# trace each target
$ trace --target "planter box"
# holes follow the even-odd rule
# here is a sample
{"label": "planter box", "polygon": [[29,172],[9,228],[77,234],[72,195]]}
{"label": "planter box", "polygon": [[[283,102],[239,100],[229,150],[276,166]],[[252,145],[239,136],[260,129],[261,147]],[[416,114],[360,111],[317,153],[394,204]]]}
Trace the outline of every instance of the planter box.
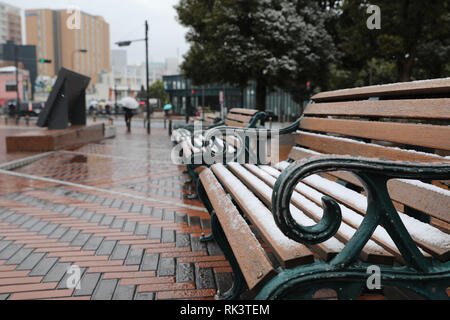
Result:
{"label": "planter box", "polygon": [[99,141],[105,139],[105,131],[104,124],[94,124],[96,125],[82,126],[73,126],[67,129],[61,130],[48,130],[44,129],[40,130],[25,132],[12,136],[6,137],[7,152],[40,152],[53,151]]}

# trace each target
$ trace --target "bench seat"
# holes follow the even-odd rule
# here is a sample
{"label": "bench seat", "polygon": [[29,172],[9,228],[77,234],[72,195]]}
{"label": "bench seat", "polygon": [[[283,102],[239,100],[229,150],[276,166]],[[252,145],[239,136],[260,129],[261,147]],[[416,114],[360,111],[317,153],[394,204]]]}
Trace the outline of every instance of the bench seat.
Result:
{"label": "bench seat", "polygon": [[[393,286],[411,289],[423,297],[437,299],[448,299],[447,291],[450,286],[450,191],[447,184],[450,177],[450,97],[450,78],[408,84],[401,84],[344,90],[317,95],[315,102],[306,108],[303,116],[289,128],[293,143],[287,160],[269,165],[253,163],[217,163],[200,169],[198,191],[200,198],[210,213],[213,236],[228,258],[233,269],[234,285],[227,293],[219,293],[218,298],[235,299],[248,289],[257,299],[310,299],[319,289],[332,288],[339,299],[355,299],[365,290],[370,266],[380,267],[383,287]],[[252,239],[250,247],[245,239]]]}

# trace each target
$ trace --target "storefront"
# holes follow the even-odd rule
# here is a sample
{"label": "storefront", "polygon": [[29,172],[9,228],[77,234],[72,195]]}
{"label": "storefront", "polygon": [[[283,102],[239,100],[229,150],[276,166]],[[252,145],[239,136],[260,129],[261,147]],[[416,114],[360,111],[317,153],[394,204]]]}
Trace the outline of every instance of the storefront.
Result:
{"label": "storefront", "polygon": [[[186,108],[188,108],[189,114],[193,115],[199,107],[203,107],[207,110],[216,111],[221,111],[221,97],[222,97],[225,110],[233,108],[256,108],[256,86],[253,82],[246,88],[242,90],[238,88],[227,85],[216,85],[216,84],[201,86],[193,86],[190,80],[185,78],[181,75],[173,75],[169,76],[163,76],[163,80],[165,88],[169,95],[174,112],[180,114],[186,114]],[[299,109],[298,104],[293,101],[291,95],[281,90],[274,90],[267,95],[267,99],[266,110],[271,112],[285,120],[298,117],[299,113]]]}

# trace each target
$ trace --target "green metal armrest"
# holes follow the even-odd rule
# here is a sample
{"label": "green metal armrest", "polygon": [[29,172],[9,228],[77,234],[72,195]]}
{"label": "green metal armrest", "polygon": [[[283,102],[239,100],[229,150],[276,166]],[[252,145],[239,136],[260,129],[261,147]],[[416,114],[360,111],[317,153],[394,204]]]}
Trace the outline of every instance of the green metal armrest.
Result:
{"label": "green metal armrest", "polygon": [[402,222],[393,204],[388,192],[387,181],[394,178],[444,180],[450,179],[450,163],[418,163],[368,159],[348,156],[317,156],[294,162],[282,173],[275,184],[272,199],[272,210],[276,222],[281,231],[288,237],[298,242],[308,245],[324,242],[334,236],[339,228],[342,220],[340,208],[336,201],[329,197],[322,197],[324,211],[322,220],[316,225],[307,227],[299,225],[292,216],[289,208],[291,199],[294,189],[301,180],[313,174],[330,171],[348,171],[354,174],[362,183],[366,192],[368,203],[366,214],[358,230],[345,247],[330,263],[330,267],[344,268],[356,261],[361,251],[372,235],[378,225],[384,227],[402,254],[407,266],[419,272],[426,273],[437,267],[429,262],[420,251]]}

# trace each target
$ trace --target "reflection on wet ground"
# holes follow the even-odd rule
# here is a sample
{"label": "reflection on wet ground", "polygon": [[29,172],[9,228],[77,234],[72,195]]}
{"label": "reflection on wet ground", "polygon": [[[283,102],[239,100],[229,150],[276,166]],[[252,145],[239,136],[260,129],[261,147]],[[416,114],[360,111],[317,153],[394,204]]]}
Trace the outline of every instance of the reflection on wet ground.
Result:
{"label": "reflection on wet ground", "polygon": [[[199,241],[201,235],[210,232],[209,215],[199,201],[184,199],[183,195],[193,193],[194,186],[185,184],[184,168],[173,164],[170,159],[171,142],[166,129],[156,127],[149,138],[144,128],[133,128],[132,134],[126,134],[124,127],[118,125],[116,138],[70,150],[57,151],[49,156],[9,172],[0,172],[0,299],[172,299],[185,298],[212,299],[219,288],[223,293],[231,284],[231,268],[215,242],[206,244]],[[80,289],[68,289],[66,269],[75,263],[81,268]],[[6,155],[2,151],[1,163],[30,155]],[[7,134],[16,129],[1,129],[0,141]]]}

